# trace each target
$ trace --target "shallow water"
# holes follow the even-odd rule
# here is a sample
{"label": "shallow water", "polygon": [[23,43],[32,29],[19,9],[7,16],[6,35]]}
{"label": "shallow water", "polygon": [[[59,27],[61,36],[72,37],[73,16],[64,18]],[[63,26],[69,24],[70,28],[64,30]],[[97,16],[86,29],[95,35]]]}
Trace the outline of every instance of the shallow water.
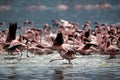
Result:
{"label": "shallow water", "polygon": [[21,57],[20,57],[17,55],[9,55],[6,53],[4,53],[0,54],[0,80],[120,80],[120,54],[119,56],[118,54],[116,59],[106,59],[109,57],[106,55],[98,55],[98,54],[86,56],[78,55],[76,56],[79,58],[72,60],[73,65],[67,64],[66,65],[67,61],[66,60],[62,60],[51,62],[49,62],[50,60],[55,58],[59,58],[59,54],[56,52],[52,53],[54,54],[44,55],[36,55],[36,56],[30,53],[29,54],[30,58],[26,57],[26,52],[23,53],[25,54]]}

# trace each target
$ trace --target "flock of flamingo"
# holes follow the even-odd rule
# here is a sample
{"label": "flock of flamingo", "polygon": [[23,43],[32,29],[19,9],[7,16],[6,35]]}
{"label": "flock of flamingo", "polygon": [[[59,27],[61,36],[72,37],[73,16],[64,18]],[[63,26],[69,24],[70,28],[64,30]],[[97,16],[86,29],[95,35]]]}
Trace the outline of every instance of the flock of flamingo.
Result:
{"label": "flock of flamingo", "polygon": [[[91,22],[89,21],[88,20],[80,30],[80,28],[79,24],[75,22],[67,21],[63,19],[59,20],[61,21],[55,20],[53,20],[53,25],[45,24],[43,28],[44,29],[39,28],[35,28],[32,21],[29,21],[27,20],[24,22],[25,28],[19,27],[17,27],[17,23],[9,23],[9,29],[5,28],[5,24],[4,22],[0,23],[0,24],[3,28],[4,29],[0,31],[0,53],[7,52],[12,55],[13,54],[17,54],[18,52],[18,55],[22,56],[23,53],[22,53],[25,49],[27,52],[27,57],[29,57],[28,53],[39,54],[39,55],[44,54],[50,54],[57,50],[61,57],[62,58],[52,59],[50,62],[57,60],[61,60],[64,59],[68,60],[70,64],[72,64],[71,60],[77,58],[75,55],[85,55],[98,54],[107,55],[111,56],[108,58],[115,58],[117,54],[118,56],[120,53],[120,25],[111,25],[109,26],[106,22],[105,24],[101,24],[97,22],[94,23],[95,27],[93,30],[91,27]],[[18,36],[17,30],[21,30],[21,32]],[[54,30],[55,32],[52,31]],[[22,33],[23,32],[24,30],[24,33]]]}
{"label": "flock of flamingo", "polygon": [[[107,3],[100,4],[90,5],[91,4],[87,5],[83,4],[85,5],[81,4],[78,4],[77,2],[75,3],[73,8],[76,10],[87,9],[87,10],[100,9],[98,8],[105,9],[109,9],[113,6]],[[70,3],[68,2],[65,4],[57,4],[55,7],[56,10],[61,11],[65,11],[71,8]],[[46,10],[47,8],[47,6],[45,5],[30,5],[32,6],[28,6],[27,9],[30,10]]]}
{"label": "flock of flamingo", "polygon": [[[96,4],[92,5],[88,4],[78,4],[76,1],[74,4],[74,9],[77,10],[85,9],[90,10],[102,8],[100,9],[108,9],[112,8],[112,5],[108,3],[103,2],[102,4]],[[48,7],[49,6],[47,6],[43,4],[38,4],[40,5],[31,5],[26,7],[27,10],[46,10]],[[64,11],[70,9],[71,5],[70,7],[70,2],[68,2],[64,4],[58,4],[53,8],[59,11]],[[11,5],[9,4],[7,5],[0,5],[0,10],[4,10],[7,11],[11,10]],[[72,3],[72,5],[73,5],[73,4]],[[49,7],[50,8],[50,5]]]}

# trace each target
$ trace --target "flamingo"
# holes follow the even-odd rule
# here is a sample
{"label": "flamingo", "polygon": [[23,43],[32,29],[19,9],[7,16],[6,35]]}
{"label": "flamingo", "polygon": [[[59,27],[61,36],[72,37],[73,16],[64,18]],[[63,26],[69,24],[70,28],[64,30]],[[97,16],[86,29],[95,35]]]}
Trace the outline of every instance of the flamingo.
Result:
{"label": "flamingo", "polygon": [[117,58],[114,56],[120,54],[120,49],[117,47],[111,44],[111,42],[108,38],[106,42],[105,40],[105,44],[104,49],[105,54],[110,55],[109,59],[110,57],[110,59]]}
{"label": "flamingo", "polygon": [[69,64],[72,64],[71,60],[74,59],[75,59],[75,54],[74,56],[75,52],[71,49],[69,49],[69,50],[64,47],[66,46],[63,46],[64,41],[63,40],[63,34],[60,32],[58,32],[56,39],[54,41],[52,46],[48,48],[55,50],[57,50],[62,58],[58,59],[54,59],[50,60],[50,62],[58,60],[63,60],[64,59],[68,60]]}
{"label": "flamingo", "polygon": [[58,4],[56,7],[56,9],[60,11],[64,10],[68,10],[69,9],[69,5],[67,4]]}
{"label": "flamingo", "polygon": [[[11,54],[16,51],[19,53],[20,51],[21,55],[20,56],[24,55],[22,53],[23,50],[27,50],[27,45],[25,45],[25,44],[18,41],[14,42],[12,42],[8,48],[7,51],[11,53]],[[29,57],[28,54],[27,52],[27,57]]]}
{"label": "flamingo", "polygon": [[[44,31],[44,34],[45,36],[44,36],[43,43],[42,43],[43,45],[48,45],[49,44],[49,45],[52,45],[53,41],[55,38],[56,35],[55,35],[52,33],[52,30],[51,31],[52,27],[47,24],[46,23],[43,30]],[[45,43],[44,43],[45,42]],[[47,43],[47,44],[46,44]]]}
{"label": "flamingo", "polygon": [[43,54],[47,53],[45,54],[50,54],[54,52],[50,49],[46,48],[45,48],[39,45],[34,45],[36,46],[32,46],[28,48],[28,52],[29,51],[34,54],[36,55],[36,54],[40,55]]}
{"label": "flamingo", "polygon": [[48,6],[44,5],[40,4],[42,5],[36,5],[28,6],[27,9],[30,10],[46,10],[48,8],[46,7]]}
{"label": "flamingo", "polygon": [[57,27],[62,25],[60,22],[55,19],[53,21],[52,19],[53,25],[54,26],[56,26]]}
{"label": "flamingo", "polygon": [[79,48],[74,50],[77,52],[78,52],[83,55],[90,55],[91,52],[98,52],[100,50],[97,49],[97,45],[89,43],[86,44],[85,43],[83,47],[77,47]]}
{"label": "flamingo", "polygon": [[47,7],[44,5],[39,5],[38,8],[38,10],[45,10]]}
{"label": "flamingo", "polygon": [[[22,50],[27,49],[25,47],[27,46],[23,43],[17,40],[16,37],[17,23],[11,23],[8,25],[10,25],[8,33],[6,40],[2,42],[3,46],[3,49],[8,52],[9,55],[9,53],[13,54],[13,52],[21,52],[21,56],[22,54]],[[28,56],[28,55],[27,54],[27,56]]]}
{"label": "flamingo", "polygon": [[101,8],[105,9],[109,9],[113,6],[110,4],[105,2],[107,1],[103,0],[102,1],[100,5]]}
{"label": "flamingo", "polygon": [[32,53],[36,55],[36,54],[40,54],[38,55],[43,54],[45,54],[43,53],[49,54],[53,52],[51,49],[46,48],[42,46],[42,44],[35,40],[29,41],[31,40],[27,41],[27,46],[28,46],[27,50]]}
{"label": "flamingo", "polygon": [[0,7],[0,11],[1,10],[9,11],[11,8],[11,6],[9,5],[1,5]]}
{"label": "flamingo", "polygon": [[33,22],[31,21],[26,20],[24,23],[25,27],[25,32],[29,32],[27,31],[31,28],[29,27],[33,27]]}

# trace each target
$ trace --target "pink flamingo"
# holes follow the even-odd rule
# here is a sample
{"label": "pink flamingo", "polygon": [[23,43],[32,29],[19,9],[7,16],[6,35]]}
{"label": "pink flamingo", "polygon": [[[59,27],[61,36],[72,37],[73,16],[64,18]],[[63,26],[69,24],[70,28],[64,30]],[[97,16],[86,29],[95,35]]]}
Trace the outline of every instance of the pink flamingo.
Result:
{"label": "pink flamingo", "polygon": [[26,20],[24,23],[25,27],[25,32],[29,32],[28,31],[32,26],[33,28],[33,22],[31,21]]}
{"label": "pink flamingo", "polygon": [[62,58],[58,59],[52,59],[50,62],[57,60],[61,60],[66,59],[69,61],[69,64],[73,64],[71,62],[71,60],[75,58],[75,54],[74,56],[75,52],[72,50],[68,50],[64,48],[62,44],[64,43],[63,40],[63,36],[61,32],[60,31],[57,35],[57,36],[54,42],[53,41],[53,46],[49,47],[51,49],[57,50]]}
{"label": "pink flamingo", "polygon": [[110,57],[110,59],[115,58],[117,58],[114,56],[120,54],[120,49],[118,47],[111,45],[111,42],[108,38],[106,42],[105,40],[105,44],[104,49],[105,54],[110,55],[109,59]]}
{"label": "pink flamingo", "polygon": [[60,11],[64,10],[68,10],[69,8],[69,2],[64,3],[66,4],[61,4],[57,3],[56,9]]}
{"label": "pink flamingo", "polygon": [[[13,54],[14,52],[18,52],[19,55],[19,51],[21,53],[20,56],[24,55],[22,53],[23,50],[27,50],[27,45],[25,45],[25,44],[20,42],[17,40],[13,40],[9,45],[8,43],[9,47],[7,47],[6,52],[7,50],[9,55],[9,53]],[[27,52],[27,57],[29,57],[28,54]]]}
{"label": "pink flamingo", "polygon": [[[12,54],[14,52],[21,52],[21,56],[22,54],[22,50],[26,49],[26,45],[25,44],[20,42],[21,41],[16,40],[16,33],[17,27],[17,23],[10,23],[9,31],[7,35],[7,37],[5,41],[5,42],[2,43],[3,45],[4,50],[8,52],[8,54],[11,53]],[[28,56],[28,55],[27,54],[27,56]]]}

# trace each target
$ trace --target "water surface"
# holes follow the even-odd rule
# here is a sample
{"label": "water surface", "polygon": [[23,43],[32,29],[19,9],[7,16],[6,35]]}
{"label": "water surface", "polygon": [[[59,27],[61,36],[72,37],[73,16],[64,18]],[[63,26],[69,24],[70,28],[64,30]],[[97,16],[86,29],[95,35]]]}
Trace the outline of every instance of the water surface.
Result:
{"label": "water surface", "polygon": [[36,56],[30,53],[29,54],[30,58],[26,57],[26,52],[24,52],[24,54],[21,58],[17,55],[9,55],[6,53],[4,53],[0,54],[0,80],[119,80],[120,78],[120,55],[117,56],[117,59],[106,59],[109,57],[106,55],[98,55],[98,54],[86,56],[78,55],[77,57],[79,58],[72,60],[73,65],[67,64],[66,65],[67,61],[66,60],[62,60],[51,62],[49,62],[50,60],[55,58],[59,58],[59,54],[56,52],[52,53],[54,54],[44,55],[36,55]]}

